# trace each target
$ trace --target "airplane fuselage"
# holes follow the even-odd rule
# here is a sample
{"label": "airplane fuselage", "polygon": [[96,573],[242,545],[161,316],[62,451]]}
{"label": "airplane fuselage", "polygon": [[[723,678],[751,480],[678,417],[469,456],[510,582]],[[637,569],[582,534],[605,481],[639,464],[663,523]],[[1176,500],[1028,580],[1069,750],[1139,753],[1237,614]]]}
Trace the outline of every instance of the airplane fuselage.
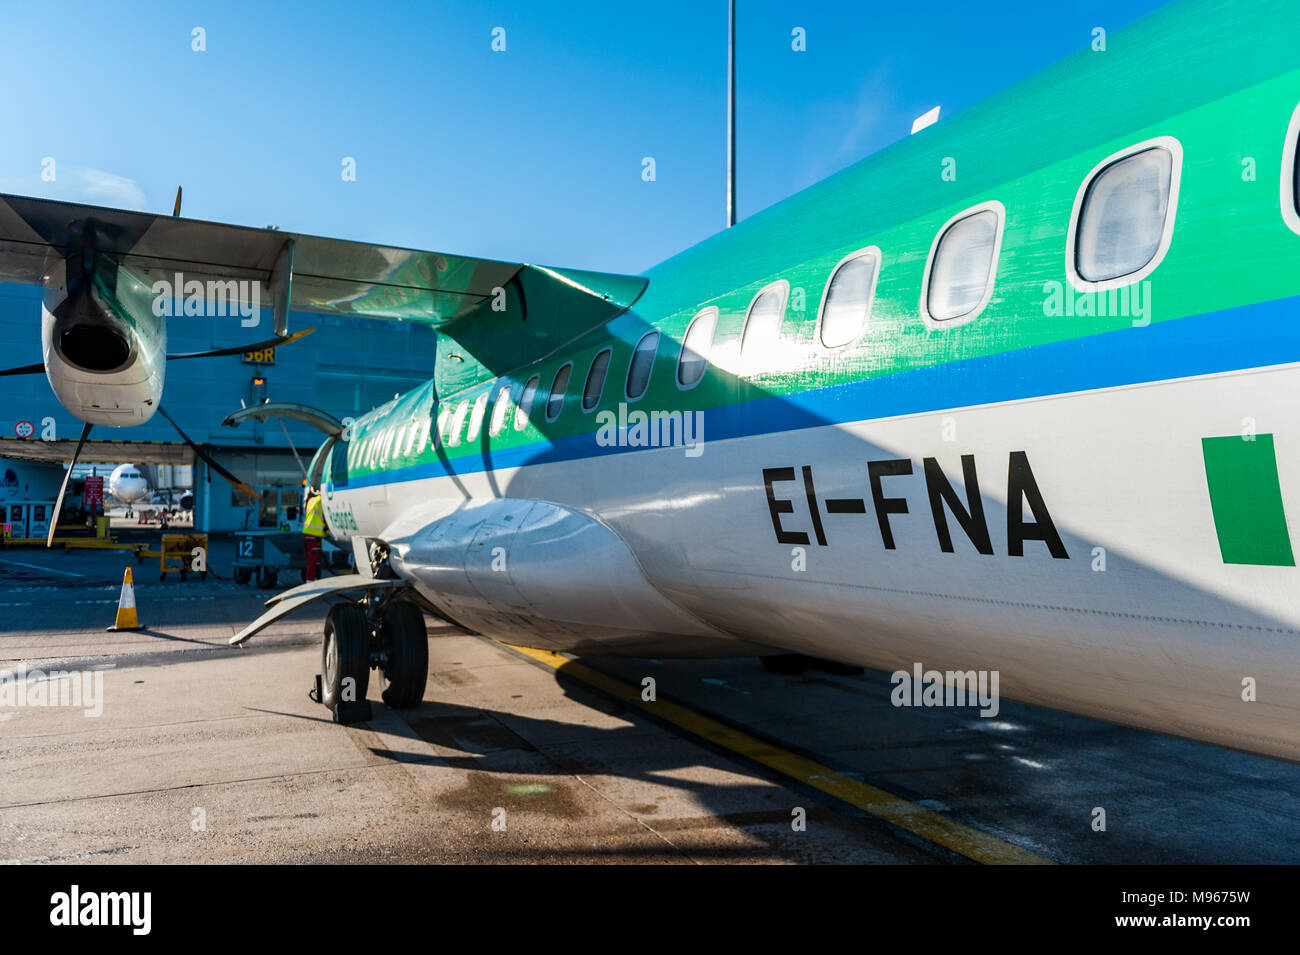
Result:
{"label": "airplane fuselage", "polygon": [[[1284,41],[1259,37],[1239,72],[1192,67],[1146,99],[1062,128],[1041,86],[954,118],[796,196],[650,271],[648,290],[623,314],[539,360],[436,397],[433,381],[358,420],[325,468],[326,517],[333,535],[391,541],[394,565],[432,606],[472,628],[543,648],[656,656],[796,652],[884,669],[997,670],[1006,697],[1292,759],[1300,758],[1300,582],[1292,545],[1300,508],[1300,435],[1292,409],[1300,378],[1300,210],[1294,190],[1300,71],[1278,72]],[[1088,202],[1137,192],[1163,200],[1150,241],[1128,271],[1104,233],[1089,239]],[[875,268],[862,326],[842,343],[827,344],[832,276],[857,255]],[[1052,102],[1117,102],[1140,62],[1067,71],[1049,90]],[[957,226],[992,248],[989,285],[970,294],[970,259],[934,270]],[[692,321],[713,322],[702,377],[681,355]],[[1186,31],[1186,47],[1232,57],[1208,22]],[[1116,165],[1136,157],[1151,168],[1130,177]],[[583,600],[584,587],[603,595],[598,615]]]}

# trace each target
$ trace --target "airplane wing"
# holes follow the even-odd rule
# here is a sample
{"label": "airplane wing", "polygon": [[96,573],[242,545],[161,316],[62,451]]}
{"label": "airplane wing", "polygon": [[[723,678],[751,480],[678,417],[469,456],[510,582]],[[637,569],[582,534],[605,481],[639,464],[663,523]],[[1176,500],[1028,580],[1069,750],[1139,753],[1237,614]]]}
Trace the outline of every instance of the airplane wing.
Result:
{"label": "airplane wing", "polygon": [[[482,365],[491,376],[567,341],[633,304],[648,283],[641,277],[556,268],[394,247],[26,197],[0,194],[0,281],[42,285],[70,256],[103,256],[147,282],[183,280],[260,282],[260,303],[275,307],[276,335],[287,335],[286,314],[295,312],[423,322],[437,327],[450,341],[445,356],[440,345],[439,363]],[[448,369],[460,378],[471,368]]]}

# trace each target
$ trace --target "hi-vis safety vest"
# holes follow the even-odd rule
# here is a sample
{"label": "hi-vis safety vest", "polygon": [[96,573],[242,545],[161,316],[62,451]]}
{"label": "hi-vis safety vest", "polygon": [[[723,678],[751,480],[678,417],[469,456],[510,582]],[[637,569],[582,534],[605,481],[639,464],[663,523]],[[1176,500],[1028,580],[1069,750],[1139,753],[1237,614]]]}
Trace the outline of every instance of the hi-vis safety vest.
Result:
{"label": "hi-vis safety vest", "polygon": [[318,494],[309,499],[305,510],[303,528],[303,534],[322,538],[328,535],[323,515],[322,501]]}

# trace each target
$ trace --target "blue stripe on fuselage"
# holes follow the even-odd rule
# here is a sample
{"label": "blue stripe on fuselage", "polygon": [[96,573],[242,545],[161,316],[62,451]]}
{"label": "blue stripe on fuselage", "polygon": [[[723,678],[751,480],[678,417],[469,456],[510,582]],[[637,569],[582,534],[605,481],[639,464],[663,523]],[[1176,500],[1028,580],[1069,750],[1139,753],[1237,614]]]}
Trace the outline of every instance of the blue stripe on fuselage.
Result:
{"label": "blue stripe on fuselage", "polygon": [[[1300,297],[1269,301],[1170,321],[978,357],[786,395],[775,396],[704,410],[703,436],[706,442],[913,414],[1269,366],[1300,361]],[[592,432],[449,459],[450,467],[437,459],[350,480],[348,489],[374,485],[640,451],[646,448],[598,445]]]}

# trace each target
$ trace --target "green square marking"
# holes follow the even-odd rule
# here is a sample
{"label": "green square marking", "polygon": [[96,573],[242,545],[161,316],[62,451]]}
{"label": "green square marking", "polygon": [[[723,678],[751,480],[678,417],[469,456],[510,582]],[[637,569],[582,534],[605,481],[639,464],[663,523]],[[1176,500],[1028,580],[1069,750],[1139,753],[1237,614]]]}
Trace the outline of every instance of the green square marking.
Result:
{"label": "green square marking", "polygon": [[1233,564],[1296,566],[1284,513],[1272,434],[1259,434],[1251,441],[1239,436],[1202,438],[1203,456],[1214,521],[1223,562]]}

